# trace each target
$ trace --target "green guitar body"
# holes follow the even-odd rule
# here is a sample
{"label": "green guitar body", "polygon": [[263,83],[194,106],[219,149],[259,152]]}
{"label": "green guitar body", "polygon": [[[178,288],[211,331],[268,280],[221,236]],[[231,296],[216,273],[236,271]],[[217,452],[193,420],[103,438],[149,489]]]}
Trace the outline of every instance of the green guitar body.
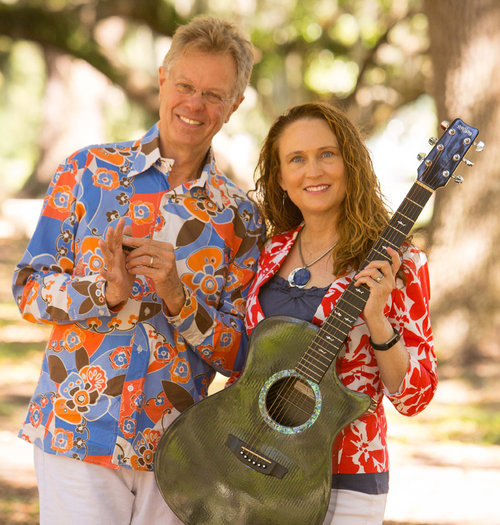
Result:
{"label": "green guitar body", "polygon": [[[332,445],[337,434],[347,425],[367,411],[372,404],[368,395],[351,391],[343,385],[331,368],[318,385],[302,382],[293,393],[314,404],[308,414],[293,415],[289,425],[279,409],[271,419],[266,411],[278,401],[271,401],[271,388],[284,384],[282,376],[293,370],[318,331],[317,327],[307,322],[284,316],[275,316],[267,319],[257,325],[250,339],[247,363],[241,376],[234,384],[187,409],[170,426],[160,440],[155,459],[155,472],[157,483],[166,502],[183,522],[190,525],[272,525],[321,525],[328,508],[331,486]],[[275,389],[279,400],[283,386]]]}

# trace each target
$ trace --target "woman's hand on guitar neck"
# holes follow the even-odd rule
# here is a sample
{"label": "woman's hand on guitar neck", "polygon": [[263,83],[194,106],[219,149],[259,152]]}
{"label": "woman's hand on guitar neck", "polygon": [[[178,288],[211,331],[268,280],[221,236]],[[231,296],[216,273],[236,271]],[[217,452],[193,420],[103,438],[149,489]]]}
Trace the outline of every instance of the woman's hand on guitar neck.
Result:
{"label": "woman's hand on guitar neck", "polygon": [[[384,334],[387,325],[387,321],[384,314],[384,310],[389,297],[395,286],[396,275],[401,265],[401,261],[397,251],[388,247],[387,250],[391,258],[391,264],[387,261],[377,260],[372,261],[354,277],[356,286],[363,284],[367,285],[370,290],[370,295],[363,311],[364,317],[370,330],[371,334],[373,340],[383,338],[389,334]],[[377,334],[379,329],[383,333]]]}

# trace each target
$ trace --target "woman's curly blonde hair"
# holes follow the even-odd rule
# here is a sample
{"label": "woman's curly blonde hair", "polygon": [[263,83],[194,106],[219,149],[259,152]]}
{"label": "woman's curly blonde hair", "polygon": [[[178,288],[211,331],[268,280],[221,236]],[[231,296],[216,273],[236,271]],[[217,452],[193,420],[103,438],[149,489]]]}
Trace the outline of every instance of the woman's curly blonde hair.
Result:
{"label": "woman's curly blonde hair", "polygon": [[372,161],[359,131],[343,112],[325,103],[313,102],[292,107],[287,113],[277,118],[271,127],[262,147],[255,173],[256,185],[253,191],[267,223],[269,237],[296,228],[303,220],[302,213],[287,197],[279,182],[280,165],[279,154],[279,140],[288,125],[301,119],[320,119],[325,121],[336,136],[345,167],[346,187],[346,194],[338,220],[337,231],[340,235],[338,243],[334,251],[334,262],[333,273],[338,276],[344,274],[351,268],[358,269],[374,243],[390,219],[390,212],[381,191],[378,179],[374,172]]}

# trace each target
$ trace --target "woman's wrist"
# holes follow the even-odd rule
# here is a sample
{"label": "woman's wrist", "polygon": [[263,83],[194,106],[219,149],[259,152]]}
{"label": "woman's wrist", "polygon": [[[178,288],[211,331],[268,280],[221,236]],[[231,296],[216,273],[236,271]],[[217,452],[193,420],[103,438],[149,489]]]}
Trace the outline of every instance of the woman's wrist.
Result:
{"label": "woman's wrist", "polygon": [[370,344],[374,350],[379,351],[384,351],[388,350],[394,346],[400,339],[400,335],[399,331],[392,327],[393,334],[383,343],[375,343],[370,336],[369,339]]}
{"label": "woman's wrist", "polygon": [[381,316],[376,319],[365,319],[369,333],[370,339],[377,344],[378,343],[380,344],[386,342],[393,334],[393,328],[389,320],[385,316]]}

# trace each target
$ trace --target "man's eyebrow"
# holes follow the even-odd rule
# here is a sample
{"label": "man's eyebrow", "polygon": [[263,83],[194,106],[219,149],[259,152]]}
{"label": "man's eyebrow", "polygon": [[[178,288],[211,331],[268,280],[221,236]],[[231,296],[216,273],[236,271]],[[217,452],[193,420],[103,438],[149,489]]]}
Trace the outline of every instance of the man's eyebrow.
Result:
{"label": "man's eyebrow", "polygon": [[[175,82],[180,82],[187,83],[193,86],[194,88],[194,84],[193,81],[182,74],[179,77],[175,79]],[[203,91],[207,91],[218,92],[222,94],[226,94],[223,88],[215,87],[209,87],[204,89],[203,90]]]}

